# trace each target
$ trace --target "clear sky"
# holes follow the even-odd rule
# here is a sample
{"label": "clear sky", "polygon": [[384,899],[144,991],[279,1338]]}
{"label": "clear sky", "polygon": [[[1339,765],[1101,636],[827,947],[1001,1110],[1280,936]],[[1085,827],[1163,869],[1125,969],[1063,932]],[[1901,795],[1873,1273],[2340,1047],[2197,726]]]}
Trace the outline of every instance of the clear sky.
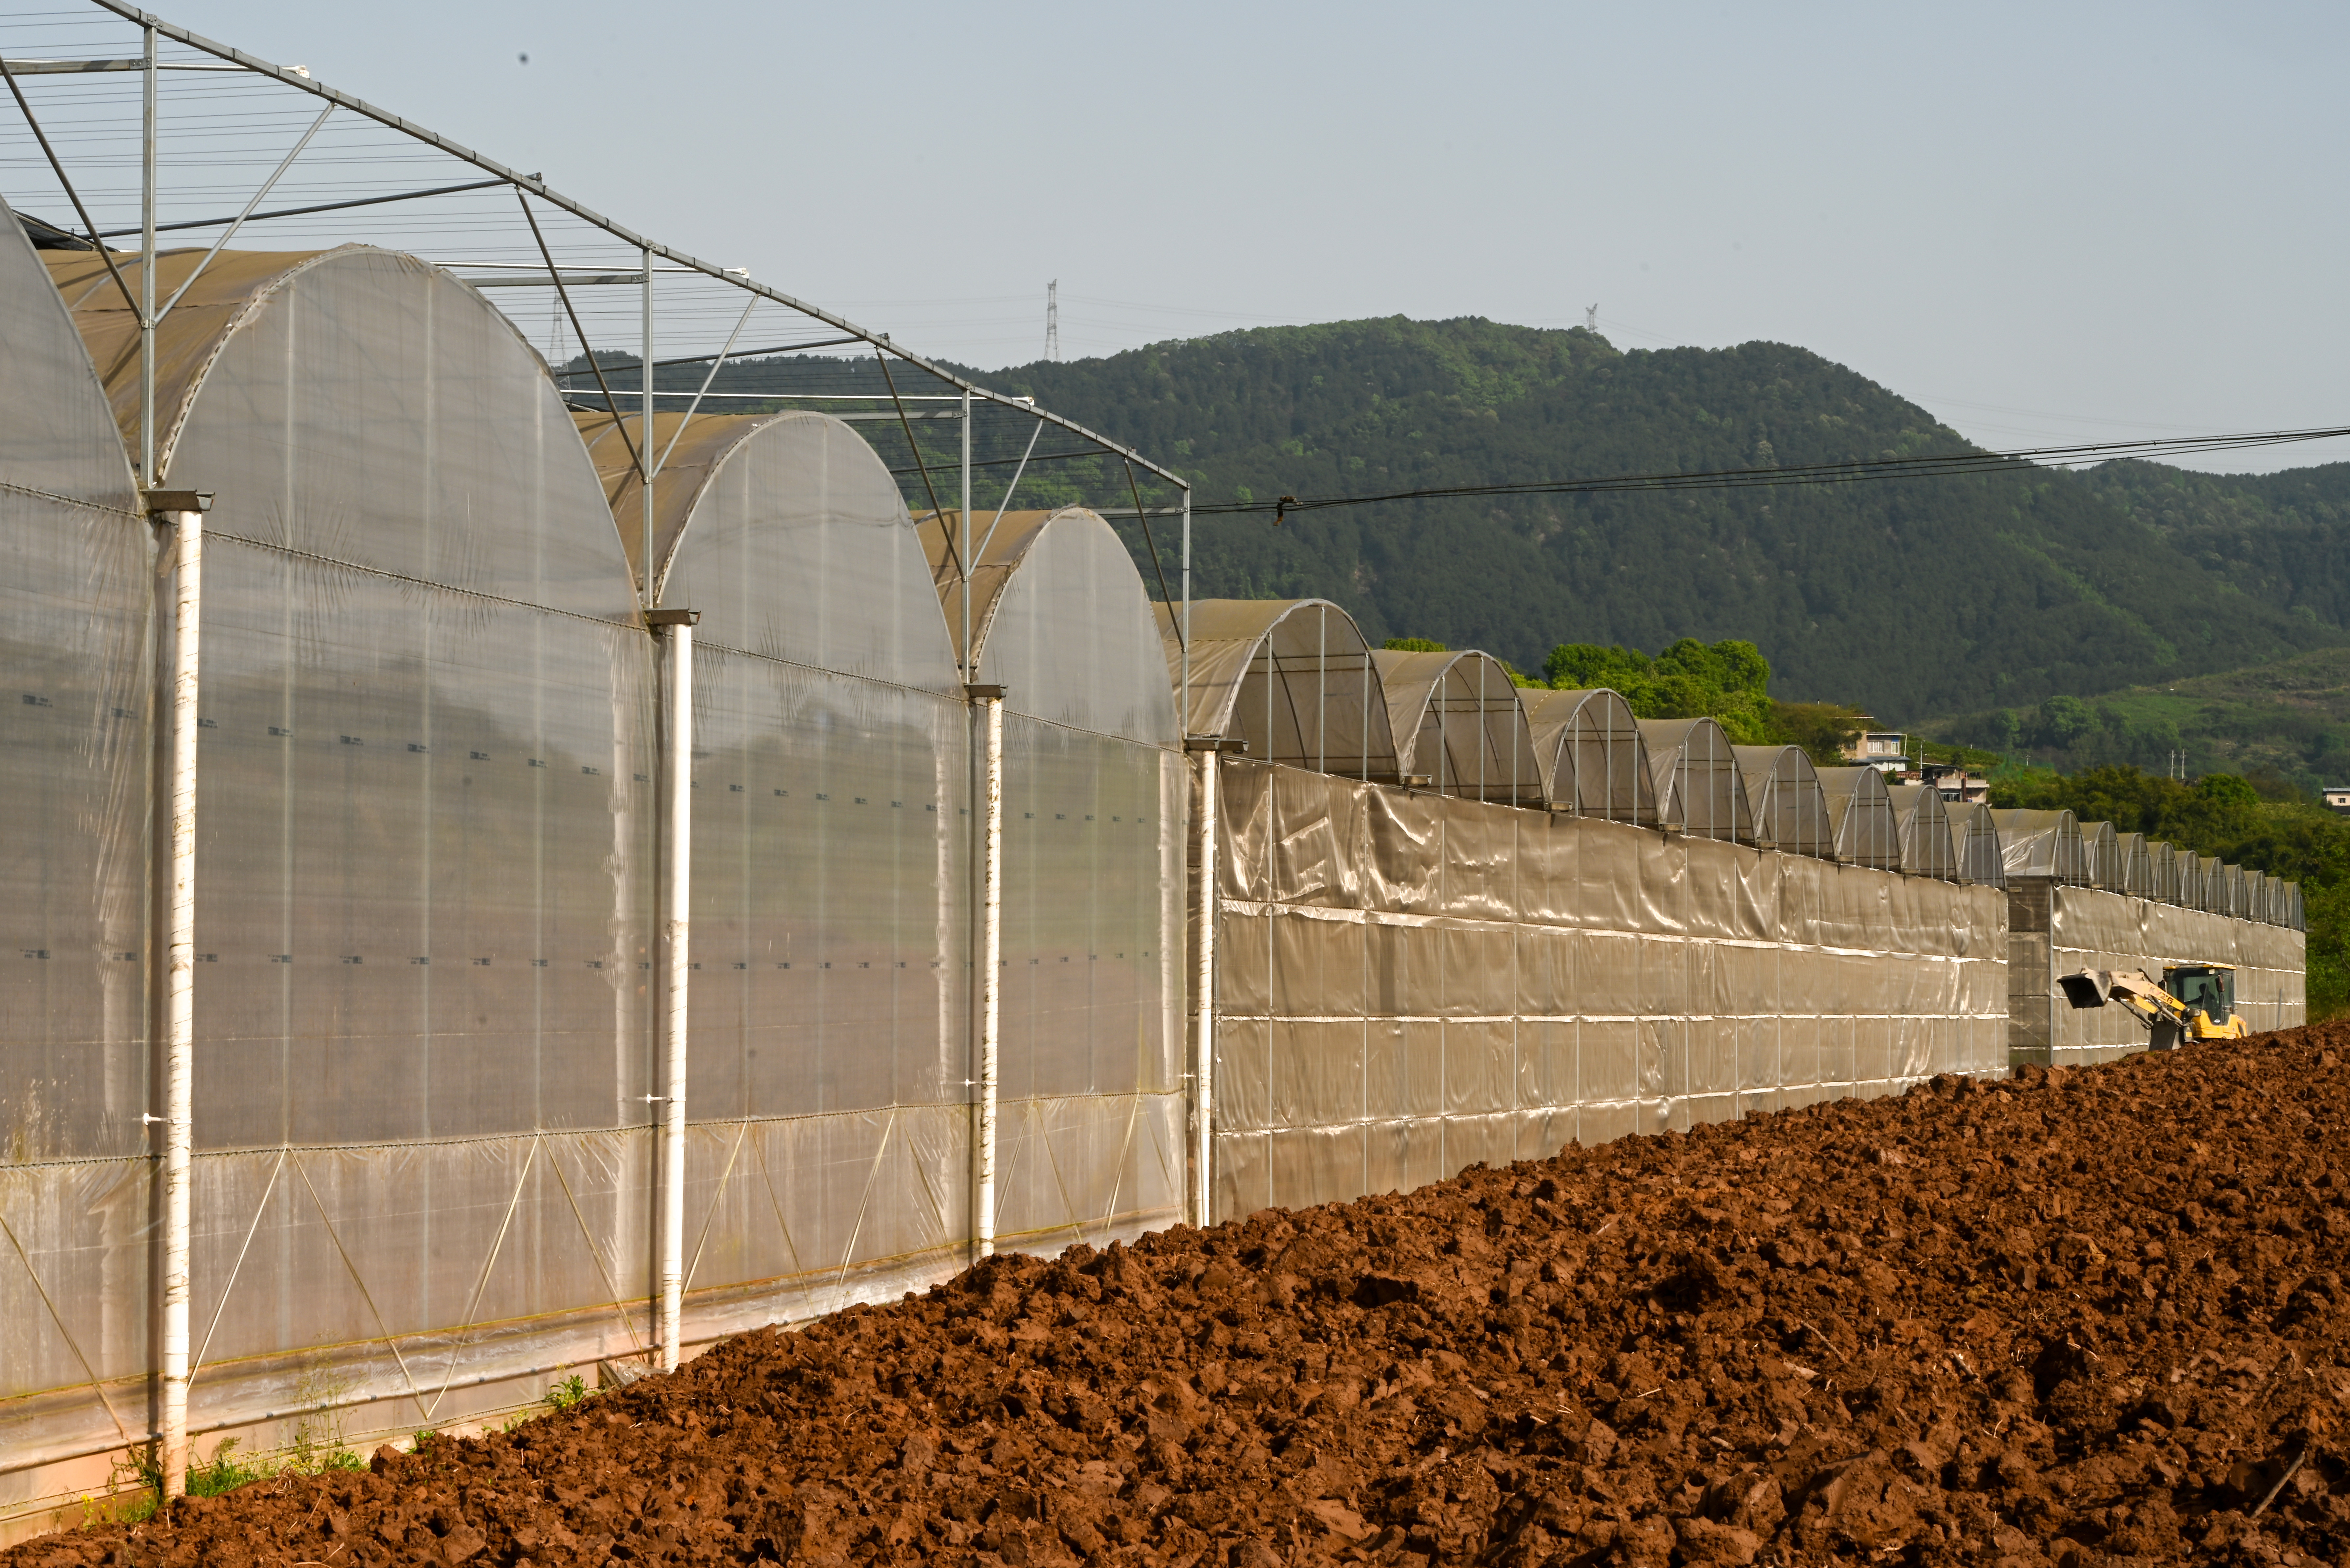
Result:
{"label": "clear sky", "polygon": [[[922,351],[991,367],[1041,356],[1045,281],[1058,278],[1066,358],[1246,326],[1396,314],[1569,326],[1596,302],[1602,331],[1624,348],[1790,341],[1854,367],[1989,445],[2350,422],[2350,213],[2342,160],[2350,122],[2350,7],[2338,5],[622,5],[605,0],[407,0],[398,7],[281,0],[182,0],[161,15],[411,116],[652,234],[844,313]],[[2236,471],[2350,458],[2341,441],[2200,460]]]}

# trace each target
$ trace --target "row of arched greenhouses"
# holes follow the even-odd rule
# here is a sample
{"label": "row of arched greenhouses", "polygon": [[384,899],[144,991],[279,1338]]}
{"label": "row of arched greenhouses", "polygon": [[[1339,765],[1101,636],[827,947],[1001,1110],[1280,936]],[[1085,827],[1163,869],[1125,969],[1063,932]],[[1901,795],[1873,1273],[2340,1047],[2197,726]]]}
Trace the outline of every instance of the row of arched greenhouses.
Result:
{"label": "row of arched greenhouses", "polygon": [[[1876,766],[1817,766],[1800,746],[1735,745],[1713,718],[1640,720],[1618,692],[1517,687],[1503,662],[1484,652],[1372,649],[1346,611],[1323,600],[1205,602],[1191,607],[1190,731],[1239,737],[1250,757],[1347,777],[1421,787],[1459,798],[1557,810],[1881,869],[2004,888],[2007,876],[2043,877],[2299,929],[2303,919],[2298,886],[2058,812],[2017,811],[1947,800],[1931,785],[1890,784]],[[1162,608],[1170,658],[1179,639]]]}
{"label": "row of arched greenhouses", "polygon": [[[1780,748],[1735,748],[1711,721],[1638,722],[1616,693],[1519,691],[1485,655],[1388,653],[1323,601],[1154,604],[1115,529],[1086,509],[919,516],[853,424],[818,411],[619,419],[574,409],[511,322],[449,271],[380,248],[158,256],[153,482],[131,469],[142,405],[135,260],[32,249],[13,223],[0,234],[0,628],[16,695],[0,702],[0,763],[11,824],[0,872],[0,1517],[80,1496],[151,1444],[343,1444],[486,1419],[536,1400],[556,1376],[661,1366],[726,1334],[916,1289],[994,1246],[1045,1250],[1418,1182],[1584,1142],[2008,1065],[2008,878],[2048,875],[2237,915],[2180,939],[2209,947],[2266,918],[2298,954],[2297,900],[2134,848],[2093,861],[2078,826],[2034,828]],[[2262,1021],[2296,1021],[2299,984],[2278,979]],[[638,453],[659,448],[649,527]]]}

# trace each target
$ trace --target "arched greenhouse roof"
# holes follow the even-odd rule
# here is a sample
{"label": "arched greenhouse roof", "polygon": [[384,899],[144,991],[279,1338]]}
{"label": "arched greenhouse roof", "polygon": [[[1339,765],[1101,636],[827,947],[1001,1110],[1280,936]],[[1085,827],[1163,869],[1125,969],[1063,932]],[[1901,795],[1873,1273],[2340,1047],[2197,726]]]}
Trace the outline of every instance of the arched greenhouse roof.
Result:
{"label": "arched greenhouse roof", "polygon": [[1991,814],[2002,838],[2004,869],[2008,877],[2047,877],[2069,885],[2086,885],[2088,869],[2081,829],[2072,811],[2062,809],[2052,811],[1999,809]]}
{"label": "arched greenhouse roof", "polygon": [[[1353,777],[1393,781],[1401,774],[1379,677],[1358,626],[1343,608],[1324,599],[1233,600],[1195,600],[1190,607],[1190,689],[1182,695],[1186,733],[1242,739],[1251,758]],[[1180,680],[1184,652],[1178,630],[1180,607],[1155,605],[1170,683]]]}
{"label": "arched greenhouse roof", "polygon": [[[827,414],[795,410],[761,415],[657,413],[653,422],[656,584],[658,603],[702,612],[701,639],[764,658],[943,692],[958,691],[960,677],[920,541],[888,468],[852,427]],[[642,488],[631,447],[642,421],[594,411],[573,416],[598,471],[632,566],[641,550]]]}
{"label": "arched greenhouse roof", "polygon": [[1650,761],[1661,825],[1690,836],[1752,844],[1755,836],[1751,807],[1730,741],[1717,721],[1702,718],[1638,722]]}
{"label": "arched greenhouse roof", "polygon": [[1910,874],[1949,880],[1960,879],[1959,860],[1946,803],[1938,790],[1928,784],[1887,785],[1887,794],[1893,811],[1901,854],[1900,869]]}
{"label": "arched greenhouse roof", "polygon": [[1375,649],[1371,655],[1386,701],[1389,725],[1407,774],[1423,779],[1440,794],[1479,800],[1534,806],[1545,803],[1544,783],[1523,708],[1505,666],[1478,650],[1409,652]]}
{"label": "arched greenhouse roof", "polygon": [[2002,888],[2005,887],[2004,859],[1999,829],[1993,818],[1992,808],[1983,803],[1945,802],[1959,879],[1968,883]]}
{"label": "arched greenhouse roof", "polygon": [[1881,770],[1858,766],[1819,769],[1819,780],[1835,826],[1835,858],[1841,862],[1889,870],[1901,868],[1901,846]]}
{"label": "arched greenhouse roof", "polygon": [[1580,815],[1653,826],[1659,819],[1656,792],[1644,740],[1628,703],[1619,693],[1608,689],[1558,691],[1526,688],[1517,693],[1526,709],[1528,729],[1543,774],[1546,797],[1555,806],[1569,808]]}
{"label": "arched greenhouse roof", "polygon": [[1733,746],[1752,817],[1755,844],[1761,846],[1826,859],[1835,859],[1833,823],[1814,763],[1799,746]]}
{"label": "arched greenhouse roof", "polygon": [[[968,604],[971,681],[1006,687],[1006,709],[1071,728],[1170,747],[1181,743],[1177,711],[1158,636],[1154,608],[1124,545],[1105,519],[1082,506],[1054,510],[975,514]],[[955,565],[964,540],[955,514],[921,518],[919,529],[951,644],[962,645],[966,589]]]}

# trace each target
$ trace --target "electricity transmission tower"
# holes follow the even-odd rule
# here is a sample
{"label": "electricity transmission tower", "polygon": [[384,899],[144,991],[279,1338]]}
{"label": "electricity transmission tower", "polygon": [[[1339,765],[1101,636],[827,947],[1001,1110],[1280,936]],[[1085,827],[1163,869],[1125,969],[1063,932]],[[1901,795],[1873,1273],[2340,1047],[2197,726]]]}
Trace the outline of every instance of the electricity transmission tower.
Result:
{"label": "electricity transmission tower", "polygon": [[1596,317],[1597,306],[1596,303],[1586,307],[1586,330],[1596,333]]}
{"label": "electricity transmission tower", "polygon": [[1045,358],[1050,362],[1057,362],[1060,358],[1060,349],[1057,316],[1057,279],[1048,282]]}

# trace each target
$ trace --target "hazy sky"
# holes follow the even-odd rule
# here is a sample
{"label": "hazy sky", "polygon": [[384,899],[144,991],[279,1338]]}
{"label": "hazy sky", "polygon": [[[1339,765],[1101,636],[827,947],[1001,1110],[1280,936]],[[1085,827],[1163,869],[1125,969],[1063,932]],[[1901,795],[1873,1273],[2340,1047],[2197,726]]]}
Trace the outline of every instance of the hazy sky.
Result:
{"label": "hazy sky", "polygon": [[[1045,281],[1059,278],[1065,358],[1241,327],[1395,314],[1568,326],[1596,302],[1602,331],[1627,348],[1785,340],[1851,365],[1989,445],[2350,422],[2350,207],[2344,201],[2350,9],[2340,5],[795,5],[411,0],[396,7],[282,0],[182,0],[164,16],[409,115],[656,235],[847,314],[922,351],[993,367],[1041,355]],[[2350,459],[2350,441],[2203,460],[2237,470]]]}

